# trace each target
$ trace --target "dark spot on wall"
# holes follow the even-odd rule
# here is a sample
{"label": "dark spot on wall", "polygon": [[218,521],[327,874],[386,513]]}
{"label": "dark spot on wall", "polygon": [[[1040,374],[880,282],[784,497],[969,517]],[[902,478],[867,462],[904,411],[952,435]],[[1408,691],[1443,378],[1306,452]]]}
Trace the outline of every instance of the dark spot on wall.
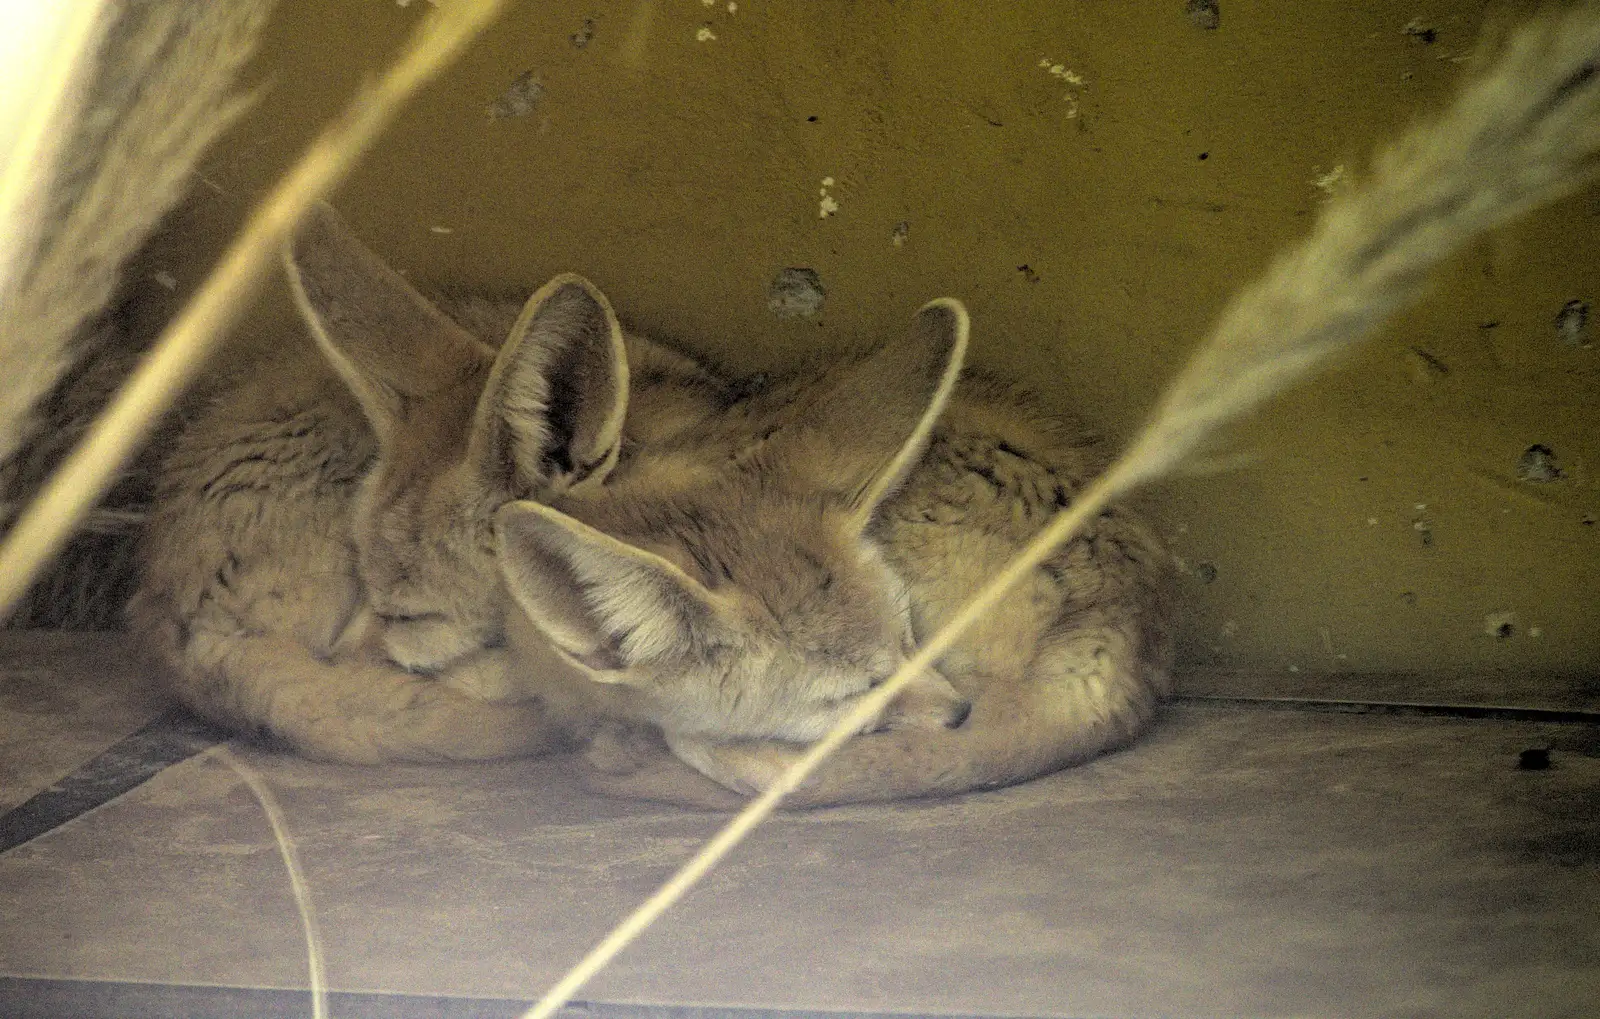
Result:
{"label": "dark spot on wall", "polygon": [[1536,444],[1527,448],[1519,458],[1516,470],[1518,479],[1527,483],[1542,484],[1556,482],[1564,476],[1557,463],[1555,455],[1550,447],[1540,444]]}
{"label": "dark spot on wall", "polygon": [[1573,347],[1585,347],[1589,346],[1588,331],[1590,305],[1584,301],[1575,299],[1566,302],[1555,317],[1555,327],[1562,344]]}
{"label": "dark spot on wall", "polygon": [[768,309],[779,318],[812,317],[821,311],[825,298],[825,292],[819,275],[814,269],[802,267],[790,267],[780,271],[769,285],[768,296]]}
{"label": "dark spot on wall", "polygon": [[1440,376],[1447,376],[1450,372],[1449,366],[1441,359],[1431,353],[1416,346],[1409,347],[1411,352],[1417,359],[1428,374]]}
{"label": "dark spot on wall", "polygon": [[1186,0],[1185,9],[1186,16],[1192,26],[1204,30],[1217,30],[1220,25],[1220,9],[1217,0]]}
{"label": "dark spot on wall", "polygon": [[819,119],[816,115],[811,115],[806,118],[806,123],[817,123]]}
{"label": "dark spot on wall", "polygon": [[1402,27],[1401,33],[1413,41],[1425,45],[1431,45],[1437,41],[1439,33],[1436,27],[1427,24],[1420,18],[1415,18]]}
{"label": "dark spot on wall", "polygon": [[1209,157],[1209,151],[1198,153],[1197,159],[1200,161],[1206,161]]}
{"label": "dark spot on wall", "polygon": [[1036,284],[1040,282],[1042,277],[1030,267],[1027,263],[1017,266],[1017,271],[1022,274],[1023,278],[1030,284]]}
{"label": "dark spot on wall", "polygon": [[586,47],[593,38],[595,27],[595,18],[591,17],[584,19],[580,28],[569,37],[570,42],[575,48],[582,49]]}
{"label": "dark spot on wall", "polygon": [[1420,517],[1414,519],[1412,525],[1413,529],[1418,535],[1422,546],[1430,548],[1433,543],[1433,533],[1430,522],[1424,518]]}
{"label": "dark spot on wall", "polygon": [[544,94],[544,87],[535,77],[535,71],[529,70],[519,75],[496,100],[487,107],[487,113],[490,118],[496,120],[525,117],[536,109]]}
{"label": "dark spot on wall", "polygon": [[1216,581],[1218,576],[1218,570],[1214,563],[1203,561],[1196,565],[1193,572],[1196,578],[1203,584],[1209,585]]}

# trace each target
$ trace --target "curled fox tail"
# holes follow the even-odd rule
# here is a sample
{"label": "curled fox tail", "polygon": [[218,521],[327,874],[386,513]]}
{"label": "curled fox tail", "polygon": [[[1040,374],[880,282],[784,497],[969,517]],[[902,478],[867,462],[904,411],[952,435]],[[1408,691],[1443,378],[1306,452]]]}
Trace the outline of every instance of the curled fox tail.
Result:
{"label": "curled fox tail", "polygon": [[[324,659],[293,638],[198,632],[181,635],[172,627],[141,634],[146,656],[162,667],[172,691],[192,710],[229,729],[279,740],[309,758],[353,764],[464,762],[534,755],[567,745],[561,730],[549,723],[538,701],[486,700],[470,681],[460,675],[433,677],[408,672],[379,657],[353,652]],[[461,667],[461,672],[493,675],[503,667],[490,651]]]}
{"label": "curled fox tail", "polygon": [[[1095,608],[1073,619],[1042,641],[1029,673],[1023,677],[975,677],[981,689],[966,720],[960,726],[908,728],[861,735],[845,744],[783,802],[790,809],[947,795],[1014,784],[1084,762],[1132,743],[1148,726],[1169,686],[1170,657],[1165,651],[1165,612],[1134,599]],[[773,784],[804,750],[794,744],[749,741],[705,742],[669,738],[673,754],[691,767],[663,760],[643,761],[634,773],[590,778],[590,785],[602,793],[665,801],[698,808],[727,809],[727,790],[753,796]],[[702,776],[713,778],[722,788],[707,788]]]}

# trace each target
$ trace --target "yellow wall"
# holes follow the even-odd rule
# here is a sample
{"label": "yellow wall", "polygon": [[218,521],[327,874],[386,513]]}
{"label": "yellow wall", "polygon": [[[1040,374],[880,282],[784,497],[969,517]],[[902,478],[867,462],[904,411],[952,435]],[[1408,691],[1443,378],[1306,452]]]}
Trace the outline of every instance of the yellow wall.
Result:
{"label": "yellow wall", "polygon": [[[1485,24],[1509,20],[1469,1],[1426,19],[1432,43],[1404,31],[1416,4],[1222,0],[1219,30],[1195,28],[1180,1],[834,2],[598,0],[586,5],[521,2],[391,132],[336,201],[371,245],[415,278],[526,294],[556,271],[578,270],[602,285],[631,326],[667,336],[743,373],[786,364],[802,351],[896,330],[929,297],[959,295],[974,312],[974,357],[1118,436],[1126,436],[1232,291],[1308,227],[1330,173],[1358,173],[1373,145],[1447,98]],[[1600,350],[1561,342],[1554,318],[1568,300],[1588,300],[1600,321],[1600,191],[1590,190],[1474,246],[1440,273],[1433,295],[1332,373],[1236,430],[1214,460],[1228,469],[1167,485],[1156,494],[1159,519],[1186,566],[1184,652],[1188,662],[1315,671],[1477,667],[1591,669],[1600,663],[1600,478]],[[197,201],[157,260],[187,288],[224,229],[426,11],[424,0],[284,0],[260,65],[267,87],[258,109],[209,162]],[[816,269],[828,294],[820,317],[780,321],[767,310],[768,282],[791,265]],[[533,71],[545,94],[528,116],[492,119],[486,111],[522,72]],[[1534,443],[1553,449],[1561,478],[1545,485],[1518,480],[1517,459]],[[1514,613],[1510,637],[1486,636],[1487,616]],[[819,216],[823,178],[838,213]]]}

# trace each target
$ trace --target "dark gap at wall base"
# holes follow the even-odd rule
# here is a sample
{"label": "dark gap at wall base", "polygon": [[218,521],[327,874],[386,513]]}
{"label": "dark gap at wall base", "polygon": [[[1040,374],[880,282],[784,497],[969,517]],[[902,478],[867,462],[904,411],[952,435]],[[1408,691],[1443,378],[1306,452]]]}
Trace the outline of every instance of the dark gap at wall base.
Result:
{"label": "dark gap at wall base", "polygon": [[1600,711],[1495,705],[1443,704],[1416,702],[1284,697],[1210,695],[1176,695],[1168,700],[1168,704],[1196,707],[1245,708],[1330,713],[1369,714],[1485,720],[1600,725]]}
{"label": "dark gap at wall base", "polygon": [[[311,994],[303,990],[133,983],[0,977],[0,1013],[10,1019],[301,1019],[311,1013]],[[532,1001],[472,997],[333,992],[328,995],[330,1013],[342,1019],[514,1019],[530,1008]],[[937,1016],[905,1013],[827,1012],[754,1008],[725,1008],[573,1002],[558,1013],[560,1019],[979,1019],[971,1016]]]}

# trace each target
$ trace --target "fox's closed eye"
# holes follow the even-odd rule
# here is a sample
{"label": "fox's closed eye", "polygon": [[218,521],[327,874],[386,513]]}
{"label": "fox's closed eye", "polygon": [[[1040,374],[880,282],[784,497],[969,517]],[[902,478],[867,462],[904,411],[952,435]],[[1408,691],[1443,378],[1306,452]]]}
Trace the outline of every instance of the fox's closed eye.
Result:
{"label": "fox's closed eye", "polygon": [[403,613],[384,613],[380,612],[375,614],[380,621],[386,624],[408,624],[426,622],[442,622],[447,620],[446,614],[439,612]]}

